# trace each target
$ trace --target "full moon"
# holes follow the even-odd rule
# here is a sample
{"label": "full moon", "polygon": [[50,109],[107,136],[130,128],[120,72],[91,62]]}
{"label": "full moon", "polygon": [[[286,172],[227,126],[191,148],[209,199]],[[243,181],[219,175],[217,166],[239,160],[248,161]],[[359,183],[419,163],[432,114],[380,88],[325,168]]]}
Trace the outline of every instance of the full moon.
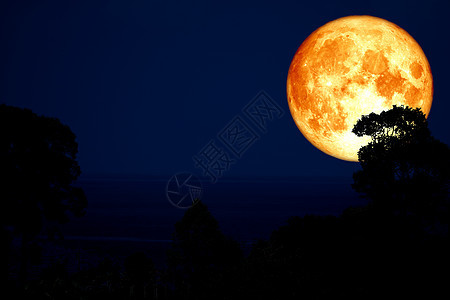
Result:
{"label": "full moon", "polygon": [[370,137],[358,137],[351,132],[360,116],[391,109],[393,105],[403,105],[421,109],[427,117],[431,108],[433,93],[433,81],[429,63],[419,44],[403,29],[387,20],[370,16],[349,16],[332,21],[315,30],[299,47],[290,65],[287,81],[287,97],[291,114],[297,126],[302,133],[315,147],[332,156],[346,161],[358,161],[357,153],[359,149],[370,141]]}

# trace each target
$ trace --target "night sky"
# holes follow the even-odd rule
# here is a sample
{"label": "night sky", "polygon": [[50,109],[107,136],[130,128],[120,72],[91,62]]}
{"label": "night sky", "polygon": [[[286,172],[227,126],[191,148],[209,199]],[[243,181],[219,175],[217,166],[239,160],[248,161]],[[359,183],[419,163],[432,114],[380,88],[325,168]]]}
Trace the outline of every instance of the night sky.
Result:
{"label": "night sky", "polygon": [[449,98],[445,91],[450,81],[448,22],[450,3],[446,1],[383,1],[222,1],[23,1],[11,0],[0,3],[0,103],[29,108],[37,113],[58,118],[76,133],[79,146],[79,161],[83,174],[159,175],[168,176],[180,171],[201,172],[191,159],[230,122],[263,89],[285,112],[284,116],[269,123],[266,131],[223,176],[232,177],[273,176],[350,176],[360,166],[356,163],[345,162],[324,154],[309,143],[300,133],[290,115],[286,97],[286,81],[289,65],[298,47],[311,32],[327,22],[344,16],[365,14],[380,17],[395,23],[410,33],[422,47],[430,63],[434,80],[434,101],[430,112],[429,123],[433,136],[450,145],[448,120]]}

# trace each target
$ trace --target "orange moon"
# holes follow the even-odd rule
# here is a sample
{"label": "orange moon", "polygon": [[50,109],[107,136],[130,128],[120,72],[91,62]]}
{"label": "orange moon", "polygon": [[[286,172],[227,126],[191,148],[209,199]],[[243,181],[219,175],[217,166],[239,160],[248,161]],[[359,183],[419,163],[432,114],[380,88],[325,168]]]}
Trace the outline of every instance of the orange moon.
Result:
{"label": "orange moon", "polygon": [[332,156],[346,161],[358,161],[357,153],[359,149],[370,141],[370,137],[358,137],[351,132],[354,125],[361,116],[390,109],[394,105],[403,105],[415,108],[419,107],[427,117],[431,108],[433,93],[433,81],[429,63],[419,44],[403,29],[387,20],[370,16],[349,16],[332,21],[315,30],[299,47],[290,65],[287,81],[287,97],[291,114],[297,126],[302,133],[315,147]]}

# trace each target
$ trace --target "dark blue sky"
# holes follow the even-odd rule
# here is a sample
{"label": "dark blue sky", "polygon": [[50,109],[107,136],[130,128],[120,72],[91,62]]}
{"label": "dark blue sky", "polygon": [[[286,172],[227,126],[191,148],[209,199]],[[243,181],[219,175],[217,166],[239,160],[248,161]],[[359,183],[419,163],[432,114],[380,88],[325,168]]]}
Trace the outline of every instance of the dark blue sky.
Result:
{"label": "dark blue sky", "polygon": [[168,175],[184,170],[200,173],[191,159],[261,90],[265,90],[286,112],[285,116],[269,124],[267,133],[252,145],[224,176],[285,175],[327,175],[351,176],[358,164],[338,160],[320,152],[301,135],[289,113],[285,89],[287,73],[293,55],[302,42],[313,30],[329,21],[348,15],[367,14],[387,19],[407,30],[420,44],[428,58],[433,72],[435,93],[429,120],[431,131],[439,139],[450,145],[448,114],[450,106],[445,90],[450,80],[448,5],[445,1],[307,1],[222,1],[19,1],[13,0],[0,3],[0,103],[30,108],[40,114],[57,117],[76,133],[79,144],[79,161],[84,174],[102,173]]}

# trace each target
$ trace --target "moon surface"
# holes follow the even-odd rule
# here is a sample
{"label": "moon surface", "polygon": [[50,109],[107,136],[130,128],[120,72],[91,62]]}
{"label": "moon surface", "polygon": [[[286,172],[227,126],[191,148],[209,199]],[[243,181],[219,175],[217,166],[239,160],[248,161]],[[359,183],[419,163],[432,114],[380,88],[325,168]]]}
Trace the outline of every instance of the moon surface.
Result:
{"label": "moon surface", "polygon": [[359,149],[370,141],[370,137],[358,137],[351,131],[359,118],[372,112],[379,113],[384,110],[391,109],[393,105],[403,105],[415,108],[419,107],[427,117],[431,108],[433,93],[433,81],[429,63],[419,44],[404,30],[395,24],[380,18],[369,16],[349,16],[332,21],[315,30],[299,47],[290,65],[287,81],[287,97],[291,114],[297,126],[302,133],[315,147],[332,156],[346,161],[358,161],[357,153]]}

